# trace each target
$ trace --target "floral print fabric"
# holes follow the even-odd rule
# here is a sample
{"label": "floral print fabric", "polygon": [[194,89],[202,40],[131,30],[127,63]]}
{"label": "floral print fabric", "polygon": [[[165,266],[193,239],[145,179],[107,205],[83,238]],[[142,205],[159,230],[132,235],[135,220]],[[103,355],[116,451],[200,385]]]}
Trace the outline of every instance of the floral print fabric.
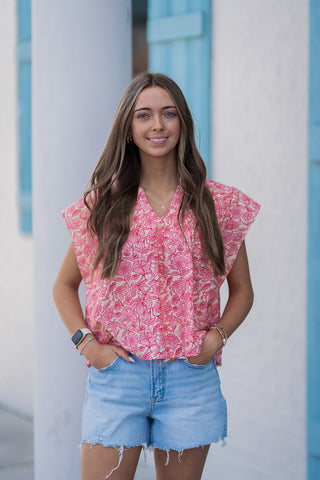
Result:
{"label": "floral print fabric", "polygon": [[[199,235],[195,231],[195,220],[191,211],[186,213],[183,229],[184,237],[178,223],[177,216],[182,197],[182,189],[178,186],[170,206],[163,216],[159,217],[153,210],[146,197],[143,189],[139,188],[131,230],[123,249],[118,272],[113,279],[101,280],[99,267],[92,276],[91,272],[97,244],[87,229],[87,221],[89,212],[82,198],[65,210],[63,215],[71,235],[76,256],[86,289],[85,317],[88,326],[101,343],[111,343],[120,345],[142,359],[172,358],[198,355],[207,330],[220,320],[220,302],[219,289],[231,269],[240,247],[249,228],[254,221],[260,207],[255,201],[234,187],[230,187],[208,180],[207,185],[214,198],[219,225],[222,233],[225,249],[226,275],[222,277],[215,276],[202,253]],[[221,351],[215,357],[216,365],[221,365]]]}

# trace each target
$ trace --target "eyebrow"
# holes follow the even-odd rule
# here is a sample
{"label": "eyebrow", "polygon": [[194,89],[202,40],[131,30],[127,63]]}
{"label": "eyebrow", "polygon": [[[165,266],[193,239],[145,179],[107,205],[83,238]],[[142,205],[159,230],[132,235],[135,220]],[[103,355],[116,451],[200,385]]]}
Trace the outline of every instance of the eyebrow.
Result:
{"label": "eyebrow", "polygon": [[[135,113],[141,110],[146,110],[151,111],[152,109],[148,107],[142,107],[138,109],[133,112]],[[177,108],[173,105],[169,106],[167,106],[160,108],[163,110],[167,109],[174,108],[176,109]]]}

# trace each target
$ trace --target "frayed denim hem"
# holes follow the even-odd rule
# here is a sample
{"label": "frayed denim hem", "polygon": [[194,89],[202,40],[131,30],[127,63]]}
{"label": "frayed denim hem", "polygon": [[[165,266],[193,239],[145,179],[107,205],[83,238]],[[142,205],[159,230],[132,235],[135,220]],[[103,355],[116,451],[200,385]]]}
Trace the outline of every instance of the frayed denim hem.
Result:
{"label": "frayed denim hem", "polygon": [[210,441],[208,441],[208,442],[190,446],[184,447],[183,449],[175,448],[168,448],[164,446],[157,445],[153,445],[149,447],[153,452],[155,448],[156,449],[157,449],[165,451],[167,455],[165,466],[169,465],[169,455],[170,451],[174,451],[178,452],[178,459],[181,463],[181,455],[182,457],[184,451],[190,449],[202,447],[203,448],[207,445],[216,444],[220,444],[223,448],[226,444],[226,436],[224,436],[216,440]]}
{"label": "frayed denim hem", "polygon": [[143,448],[144,456],[144,460],[146,463],[146,453],[148,449],[147,443],[143,443],[135,445],[124,445],[122,446],[106,444],[104,442],[97,440],[99,441],[92,441],[82,440],[81,444],[79,446],[80,450],[83,444],[91,445],[89,446],[93,447],[96,445],[101,445],[107,448],[113,448],[118,451],[119,455],[119,457],[118,464],[108,473],[107,474],[105,478],[106,480],[110,478],[113,472],[117,470],[120,466],[123,458],[123,454],[124,450],[135,447],[140,446]]}
{"label": "frayed denim hem", "polygon": [[181,449],[175,448],[168,448],[163,446],[155,445],[149,445],[145,442],[140,444],[134,445],[126,445],[128,444],[122,446],[106,444],[100,441],[93,442],[89,441],[83,440],[79,446],[81,450],[82,444],[87,444],[92,447],[96,445],[101,445],[107,448],[113,448],[118,451],[119,457],[118,464],[107,474],[105,478],[106,480],[110,478],[113,472],[114,472],[120,467],[123,457],[123,453],[125,449],[133,448],[138,446],[142,447],[144,455],[144,462],[146,462],[147,451],[153,452],[156,449],[162,450],[166,452],[167,457],[166,458],[165,466],[169,465],[170,455],[170,451],[174,451],[178,452],[178,459],[181,463],[181,458],[185,450],[202,447],[209,444],[220,444],[224,447],[226,444],[226,437],[222,437],[218,439],[207,443],[192,446]]}

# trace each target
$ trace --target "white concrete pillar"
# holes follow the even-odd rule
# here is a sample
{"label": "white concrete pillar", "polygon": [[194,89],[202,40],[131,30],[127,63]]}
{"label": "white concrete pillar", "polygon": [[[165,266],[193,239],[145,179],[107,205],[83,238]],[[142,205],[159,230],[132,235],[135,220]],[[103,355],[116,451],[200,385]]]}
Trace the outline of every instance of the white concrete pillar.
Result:
{"label": "white concrete pillar", "polygon": [[68,246],[70,238],[61,216],[61,210],[81,196],[105,143],[117,103],[125,86],[131,78],[131,0],[55,0],[32,0],[32,54],[33,194],[34,241],[35,245],[35,305],[36,327],[35,352],[35,480],[79,480],[80,476],[80,427],[86,368],[70,342],[69,335],[59,318],[52,300],[52,285]]}

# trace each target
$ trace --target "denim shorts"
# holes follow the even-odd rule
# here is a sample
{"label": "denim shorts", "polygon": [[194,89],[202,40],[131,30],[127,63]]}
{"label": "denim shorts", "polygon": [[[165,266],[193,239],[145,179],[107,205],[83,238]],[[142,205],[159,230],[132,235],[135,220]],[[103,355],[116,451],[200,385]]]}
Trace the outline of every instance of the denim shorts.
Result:
{"label": "denim shorts", "polygon": [[226,402],[221,392],[219,375],[214,360],[205,365],[193,365],[185,358],[167,362],[163,360],[142,360],[131,354],[136,363],[130,363],[119,357],[107,367],[98,370],[91,366],[88,370],[86,396],[83,409],[82,430],[82,442],[92,444],[100,444],[107,447],[131,447],[139,445],[146,447],[150,446],[168,451],[172,449],[181,452],[186,449],[209,444],[224,439],[227,434],[227,413]]}

